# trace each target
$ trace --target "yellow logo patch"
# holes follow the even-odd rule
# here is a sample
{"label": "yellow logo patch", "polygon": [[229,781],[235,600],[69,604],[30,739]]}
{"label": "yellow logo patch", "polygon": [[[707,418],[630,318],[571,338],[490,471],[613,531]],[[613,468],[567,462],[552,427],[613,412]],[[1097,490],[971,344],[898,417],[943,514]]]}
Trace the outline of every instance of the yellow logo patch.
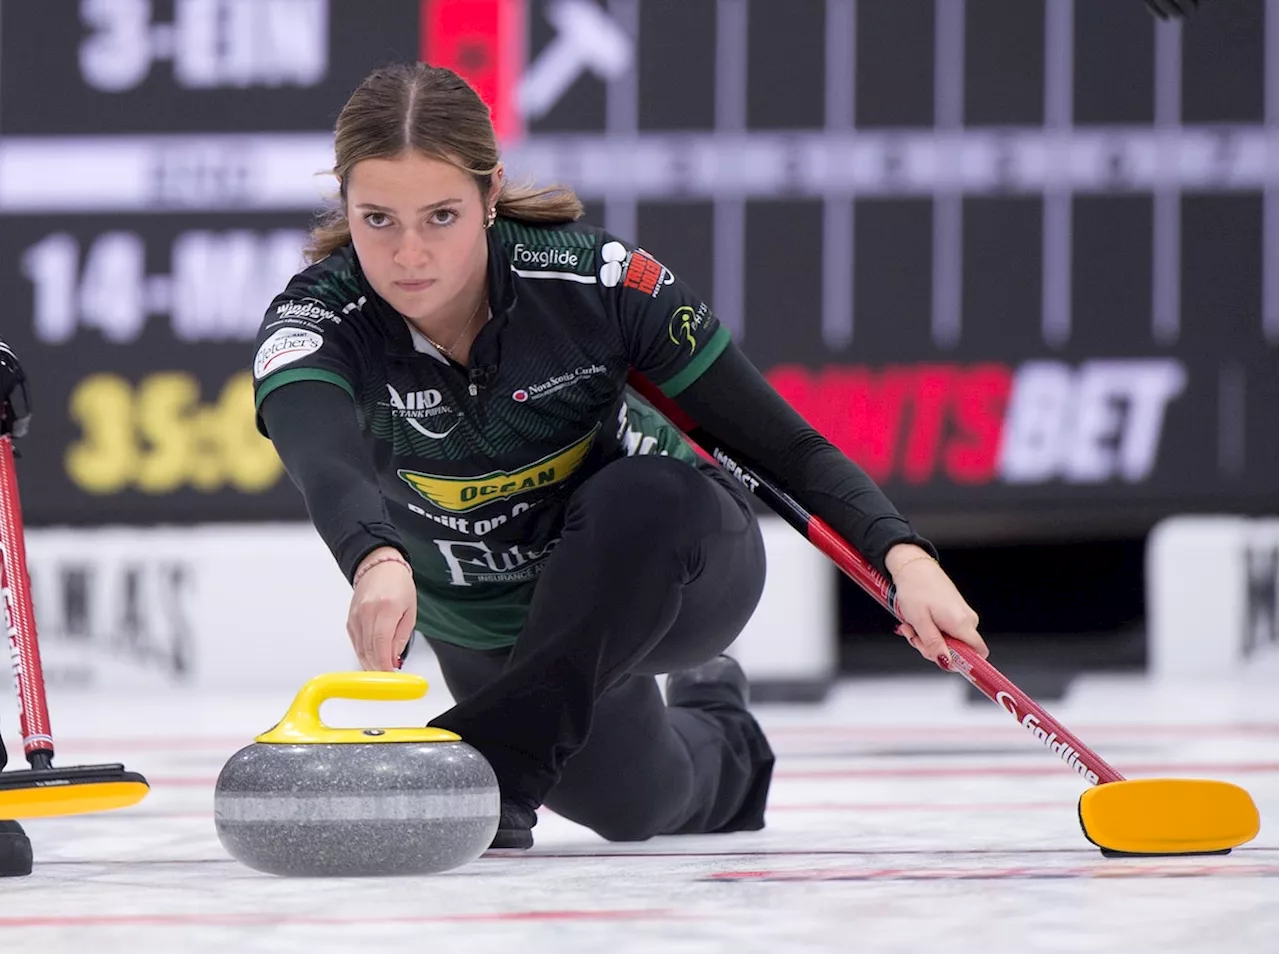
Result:
{"label": "yellow logo patch", "polygon": [[442,477],[401,469],[397,474],[420,495],[440,509],[456,513],[466,512],[481,506],[559,483],[568,478],[581,464],[593,444],[598,425],[591,432],[567,447],[527,467],[511,472],[497,471],[477,477]]}

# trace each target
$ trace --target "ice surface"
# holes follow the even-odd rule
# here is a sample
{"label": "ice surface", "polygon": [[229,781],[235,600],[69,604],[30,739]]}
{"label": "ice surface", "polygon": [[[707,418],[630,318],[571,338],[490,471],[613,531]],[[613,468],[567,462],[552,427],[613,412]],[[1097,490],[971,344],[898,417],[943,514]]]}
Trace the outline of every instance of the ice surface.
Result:
{"label": "ice surface", "polygon": [[[755,952],[1218,952],[1277,951],[1277,699],[1275,683],[1159,688],[1134,677],[1086,677],[1050,709],[1114,766],[1131,777],[1174,775],[1216,777],[1245,785],[1264,815],[1256,841],[1226,857],[1106,860],[1083,839],[1074,808],[1083,782],[990,702],[966,703],[959,678],[940,673],[919,679],[846,682],[821,707],[760,707],[780,758],[765,831],[758,833],[658,838],[643,844],[612,844],[544,810],[532,853],[486,857],[443,875],[397,879],[287,880],[258,874],[229,859],[213,834],[211,787],[224,760],[281,716],[292,694],[199,695],[177,689],[117,696],[66,692],[50,699],[60,766],[120,761],[149,777],[154,790],[142,804],[120,812],[27,822],[37,857],[30,878],[0,880],[0,943],[6,951],[79,952],[377,952],[512,954]],[[324,711],[330,724],[420,724],[449,702],[435,687],[424,703],[332,703]],[[0,709],[11,756],[17,747],[12,705]]]}

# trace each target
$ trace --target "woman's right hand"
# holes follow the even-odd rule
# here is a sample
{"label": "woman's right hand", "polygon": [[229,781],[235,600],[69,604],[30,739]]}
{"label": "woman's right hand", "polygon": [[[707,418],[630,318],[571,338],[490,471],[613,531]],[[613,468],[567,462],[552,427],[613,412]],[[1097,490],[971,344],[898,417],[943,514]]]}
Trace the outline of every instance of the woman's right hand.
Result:
{"label": "woman's right hand", "polygon": [[366,670],[394,671],[413,633],[416,620],[417,593],[411,569],[399,551],[391,547],[379,547],[365,556],[354,575],[355,582],[347,622],[347,630],[361,666]]}

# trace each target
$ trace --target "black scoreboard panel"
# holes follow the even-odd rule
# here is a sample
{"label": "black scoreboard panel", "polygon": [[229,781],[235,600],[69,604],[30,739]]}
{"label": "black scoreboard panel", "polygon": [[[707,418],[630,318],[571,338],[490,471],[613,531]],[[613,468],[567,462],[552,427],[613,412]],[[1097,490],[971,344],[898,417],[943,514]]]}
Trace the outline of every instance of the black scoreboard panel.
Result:
{"label": "black scoreboard panel", "polygon": [[0,263],[9,303],[0,317],[0,330],[30,370],[35,415],[32,437],[22,443],[21,483],[25,514],[32,523],[182,522],[305,518],[305,511],[272,448],[255,433],[252,416],[251,343],[266,305],[298,267],[311,211],[332,188],[330,131],[344,100],[364,75],[379,64],[418,56],[420,12],[416,3],[379,3],[376,17],[362,3],[316,0],[86,0],[39,5],[3,0],[0,13]]}
{"label": "black scoreboard panel", "polygon": [[265,304],[295,270],[311,214],[331,189],[331,126],[349,91],[373,67],[418,56],[461,68],[491,100],[512,171],[575,186],[594,219],[645,246],[706,296],[777,388],[919,519],[964,515],[974,543],[994,525],[1037,533],[1088,525],[1127,531],[1183,510],[1274,511],[1277,475],[1276,0],[1211,4],[1183,26],[1157,23],[1138,0],[690,0],[681,4],[639,0],[381,0],[72,0],[49,4],[0,0],[0,330],[30,369],[37,415],[21,461],[24,510],[32,524],[302,519],[303,507],[269,446],[253,433],[247,376],[252,338]]}
{"label": "black scoreboard panel", "polygon": [[[21,443],[23,510],[42,522],[197,521],[211,514],[225,518],[259,519],[306,515],[270,444],[257,435],[252,416],[251,343],[265,306],[296,269],[306,221],[289,213],[148,215],[131,212],[99,216],[12,215],[0,233],[0,260],[17,272],[5,281],[16,299],[4,322],[4,335],[29,369],[34,412],[31,438]],[[14,315],[26,316],[25,327],[10,324]]]}
{"label": "black scoreboard panel", "polygon": [[83,134],[314,131],[331,128],[344,100],[368,71],[385,61],[413,58],[417,52],[418,4],[392,1],[378,4],[374,16],[366,4],[336,0],[74,0],[36,4],[4,0],[0,7],[4,30],[0,38],[4,135],[79,135]]}

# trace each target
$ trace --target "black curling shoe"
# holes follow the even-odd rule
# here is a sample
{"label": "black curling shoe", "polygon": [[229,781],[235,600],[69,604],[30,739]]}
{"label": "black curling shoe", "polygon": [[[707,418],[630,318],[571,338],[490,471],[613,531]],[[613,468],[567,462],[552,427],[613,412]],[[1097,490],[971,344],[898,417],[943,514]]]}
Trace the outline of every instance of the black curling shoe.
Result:
{"label": "black curling shoe", "polygon": [[503,849],[527,850],[533,846],[532,828],[536,825],[537,818],[535,810],[527,807],[522,803],[502,799],[499,827],[489,847],[490,850]]}
{"label": "black curling shoe", "polygon": [[749,704],[750,696],[749,680],[741,667],[732,657],[723,654],[695,667],[671,673],[666,681],[666,700],[668,706],[700,708],[704,709],[722,707],[745,710]]}
{"label": "black curling shoe", "polygon": [[17,821],[0,820],[0,877],[26,876],[32,873],[33,854],[29,838]]}

